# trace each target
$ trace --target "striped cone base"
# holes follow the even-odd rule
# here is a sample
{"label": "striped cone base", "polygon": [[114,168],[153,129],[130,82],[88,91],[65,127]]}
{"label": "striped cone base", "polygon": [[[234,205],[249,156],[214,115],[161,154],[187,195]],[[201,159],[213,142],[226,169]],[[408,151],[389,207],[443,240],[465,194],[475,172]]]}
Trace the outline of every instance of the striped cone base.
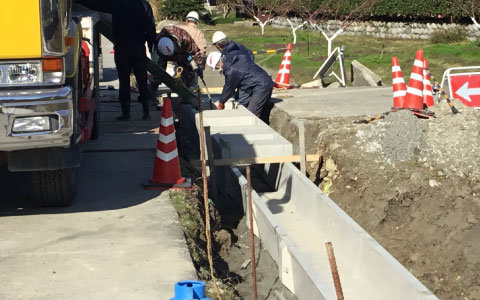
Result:
{"label": "striped cone base", "polygon": [[292,44],[290,43],[288,44],[287,45],[287,49],[286,49],[278,72],[274,84],[275,82],[274,87],[279,88],[293,88],[290,84],[290,72],[291,62]]}
{"label": "striped cone base", "polygon": [[181,176],[179,159],[178,155],[171,103],[170,99],[166,98],[164,100],[160,127],[156,153],[154,164],[153,176],[148,182],[144,183],[144,188],[151,190],[163,190],[172,188],[174,189],[189,188],[193,187],[190,180]]}

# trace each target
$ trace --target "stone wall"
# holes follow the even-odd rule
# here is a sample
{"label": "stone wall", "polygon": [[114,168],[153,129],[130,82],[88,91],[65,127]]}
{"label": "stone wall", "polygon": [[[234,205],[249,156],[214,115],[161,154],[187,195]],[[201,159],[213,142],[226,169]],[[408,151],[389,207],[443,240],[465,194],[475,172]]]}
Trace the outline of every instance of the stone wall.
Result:
{"label": "stone wall", "polygon": [[[440,30],[446,30],[458,28],[465,30],[468,40],[476,40],[480,39],[480,28],[476,27],[474,24],[468,25],[440,23],[415,23],[393,22],[370,21],[368,22],[353,22],[350,26],[346,28],[343,34],[352,35],[370,35],[375,37],[384,38],[418,39],[430,39],[433,32]],[[328,21],[320,26],[325,30],[330,32],[334,32],[340,28],[341,22],[332,20],[333,21]],[[271,23],[273,27],[290,28],[289,24],[286,19],[278,18]],[[293,19],[296,24],[301,24],[301,19]]]}

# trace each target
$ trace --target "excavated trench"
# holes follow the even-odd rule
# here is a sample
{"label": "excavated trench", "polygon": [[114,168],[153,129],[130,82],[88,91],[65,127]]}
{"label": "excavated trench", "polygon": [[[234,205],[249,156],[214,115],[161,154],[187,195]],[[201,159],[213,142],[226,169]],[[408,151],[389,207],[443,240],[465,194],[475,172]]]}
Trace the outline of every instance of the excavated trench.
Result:
{"label": "excavated trench", "polygon": [[[289,163],[255,166],[256,176],[253,181],[254,221],[254,232],[259,238],[263,249],[257,255],[264,258],[263,251],[271,257],[269,270],[264,274],[270,274],[274,281],[266,279],[267,297],[272,297],[271,283],[283,284],[282,288],[273,293],[282,299],[287,295],[285,287],[299,299],[336,299],[325,247],[325,242],[333,242],[344,291],[347,298],[364,299],[438,299],[426,288],[406,269],[327,196],[335,196],[346,190],[361,195],[368,187],[353,184],[360,181],[353,173],[349,177],[340,170],[345,164],[355,169],[365,167],[360,164],[329,155],[329,151],[337,151],[345,157],[342,146],[348,145],[348,137],[355,136],[356,130],[343,125],[352,123],[348,117],[319,121],[302,120],[306,126],[307,153],[318,150],[322,160],[310,164],[308,169],[311,180],[301,174],[293,164]],[[214,202],[219,215],[218,231],[214,235],[216,239],[216,257],[224,257],[223,261],[229,268],[229,274],[238,274],[234,266],[247,264],[248,254],[243,257],[234,251],[244,248],[249,254],[247,240],[241,240],[248,236],[244,218],[240,219],[246,207],[246,181],[241,169],[234,167],[215,167],[217,184],[222,196],[220,202]],[[296,121],[283,112],[274,110],[271,118],[273,127],[295,145],[298,137],[294,125]],[[344,130],[343,137],[320,144],[318,138],[323,133],[336,134],[335,128]],[[342,208],[352,215],[359,210],[366,211],[359,203],[346,206],[336,198]],[[237,286],[245,284],[247,290],[252,290],[247,277],[237,277],[228,275],[222,280],[235,278]],[[341,188],[338,187],[339,178],[346,178],[352,183]],[[405,207],[401,202],[390,201],[391,206]],[[228,262],[227,252],[235,257],[236,261]],[[233,211],[236,215],[235,222],[229,217]],[[225,250],[224,244],[231,244],[230,250]],[[243,297],[237,293],[241,288],[236,288],[236,297]],[[408,192],[403,192],[403,198],[408,198]],[[389,217],[385,210],[383,220]],[[373,232],[373,238],[382,237]],[[191,124],[189,131],[183,128],[183,132],[191,132]],[[195,122],[192,114],[190,124]],[[221,148],[227,145],[216,145]],[[222,206],[229,207],[226,211]],[[256,278],[264,279],[262,275]]]}

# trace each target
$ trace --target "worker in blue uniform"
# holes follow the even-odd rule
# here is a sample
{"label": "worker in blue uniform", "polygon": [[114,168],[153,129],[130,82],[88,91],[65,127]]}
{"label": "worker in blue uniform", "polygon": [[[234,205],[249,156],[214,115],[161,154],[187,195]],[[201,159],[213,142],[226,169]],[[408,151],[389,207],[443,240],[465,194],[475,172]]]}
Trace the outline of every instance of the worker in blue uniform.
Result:
{"label": "worker in blue uniform", "polygon": [[215,69],[222,70],[225,77],[225,84],[223,88],[217,108],[222,110],[226,101],[234,95],[236,89],[249,97],[241,104],[264,122],[269,124],[269,114],[271,107],[270,101],[274,83],[267,73],[251,59],[250,55],[240,48],[234,46],[227,52],[211,52],[207,58],[207,65]]}
{"label": "worker in blue uniform", "polygon": [[[254,56],[252,51],[241,44],[233,41],[229,40],[224,32],[220,31],[216,31],[212,37],[212,43],[217,49],[219,51],[224,55],[226,55],[231,52],[237,51],[241,51],[243,54],[249,56],[254,62]],[[246,92],[238,89],[234,95],[234,99],[238,100],[238,103],[246,107],[251,96],[250,94],[244,93]]]}

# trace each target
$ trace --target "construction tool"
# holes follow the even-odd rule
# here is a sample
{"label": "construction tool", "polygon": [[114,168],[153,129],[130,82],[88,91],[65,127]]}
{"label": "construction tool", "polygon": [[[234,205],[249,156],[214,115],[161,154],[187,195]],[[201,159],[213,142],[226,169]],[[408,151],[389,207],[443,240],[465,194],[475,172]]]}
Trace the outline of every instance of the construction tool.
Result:
{"label": "construction tool", "polygon": [[210,93],[207,85],[203,77],[204,76],[199,76],[206,90],[209,100],[212,102],[211,94]]}

